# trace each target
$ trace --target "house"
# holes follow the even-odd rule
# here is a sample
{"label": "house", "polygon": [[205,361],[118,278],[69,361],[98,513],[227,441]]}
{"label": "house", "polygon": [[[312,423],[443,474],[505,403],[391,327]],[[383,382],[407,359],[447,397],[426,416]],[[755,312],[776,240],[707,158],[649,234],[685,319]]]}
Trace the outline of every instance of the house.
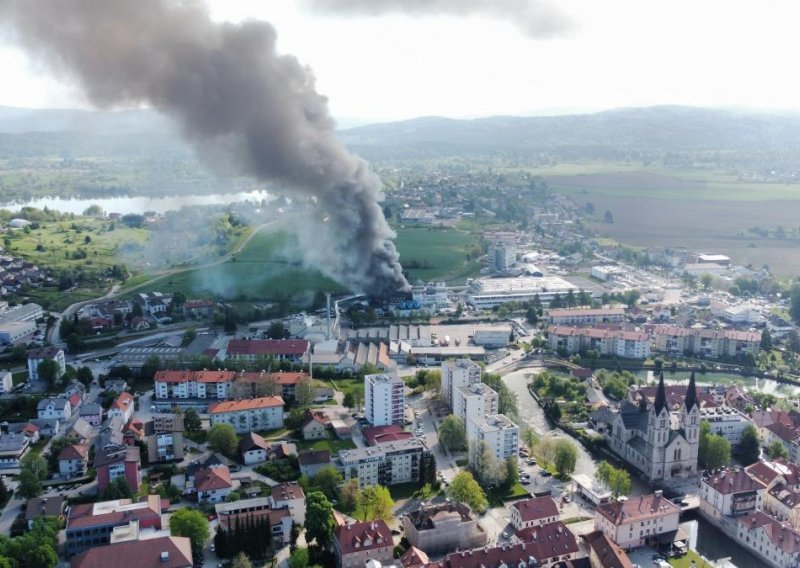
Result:
{"label": "house", "polygon": [[467,504],[455,502],[449,502],[425,506],[402,516],[402,526],[405,536],[412,546],[425,551],[429,554],[441,554],[454,550],[474,548],[486,545],[489,536]]}
{"label": "house", "polygon": [[134,412],[134,398],[132,394],[127,392],[122,392],[112,404],[107,413],[109,417],[118,416],[122,419],[123,423],[126,423],[130,421]]}
{"label": "house", "polygon": [[119,477],[124,477],[133,492],[139,491],[141,475],[140,449],[135,446],[127,446],[123,444],[109,444],[97,448],[93,466],[97,472],[97,479],[98,489],[101,493],[110,483]]}
{"label": "house", "polygon": [[521,531],[526,528],[535,527],[555,522],[559,519],[559,511],[556,503],[550,496],[541,496],[514,502],[510,508],[510,520],[516,531]]}
{"label": "house", "polygon": [[288,402],[293,402],[296,398],[296,388],[304,380],[310,380],[310,374],[303,372],[277,372],[272,374],[271,378],[276,385],[280,387],[280,394],[283,399]]}
{"label": "house", "polygon": [[260,498],[245,499],[227,503],[220,503],[214,506],[219,523],[219,530],[227,531],[236,526],[237,522],[244,522],[248,521],[257,522],[265,518],[268,522],[273,540],[279,547],[289,543],[293,521],[289,509],[282,509],[276,510],[272,508],[268,497],[258,497]]}
{"label": "house", "polygon": [[242,437],[239,444],[239,449],[245,464],[249,465],[261,463],[267,460],[271,446],[258,434],[251,432]]}
{"label": "house", "polygon": [[151,538],[140,538],[133,540],[124,540],[105,545],[92,548],[73,558],[70,565],[71,568],[106,568],[112,566],[116,568],[190,568],[194,566],[190,539],[186,537],[170,536],[165,535]]}
{"label": "house", "polygon": [[58,371],[56,380],[63,376],[66,371],[66,366],[65,355],[63,349],[52,346],[29,350],[27,356],[27,361],[29,381],[39,381],[38,367],[43,361],[48,360],[55,361],[58,365]]}
{"label": "house", "polygon": [[660,490],[652,494],[635,497],[598,506],[595,512],[595,530],[601,531],[610,539],[626,550],[642,546],[659,539],[660,535],[677,535],[679,527],[680,508],[669,500],[664,498]]}
{"label": "house", "polygon": [[298,456],[298,462],[301,474],[311,478],[323,467],[331,464],[331,454],[329,450],[311,450],[300,452]]}
{"label": "house", "polygon": [[126,391],[128,387],[127,382],[121,379],[115,379],[111,380],[106,380],[104,386],[106,392],[109,392],[119,394]]}
{"label": "house", "polygon": [[63,495],[49,496],[29,499],[26,506],[25,519],[29,530],[33,528],[34,522],[36,519],[44,517],[55,517],[63,521],[65,516],[67,501]]}
{"label": "house", "polygon": [[57,418],[63,422],[67,420],[71,415],[71,406],[68,400],[61,398],[43,398],[37,405],[37,412],[38,418],[43,419]]}
{"label": "house", "polygon": [[323,419],[318,415],[320,414],[308,411],[306,413],[305,419],[300,428],[304,440],[326,439],[328,435],[327,431],[327,427]]}
{"label": "house", "polygon": [[293,340],[289,339],[277,340],[267,339],[259,340],[231,339],[225,351],[224,358],[232,360],[253,361],[263,358],[272,357],[293,362],[299,362],[309,352],[310,342],[306,340]]}
{"label": "house", "polygon": [[202,502],[217,503],[225,500],[231,492],[233,485],[229,468],[226,466],[219,466],[197,470],[195,474],[195,481],[194,481],[198,502]]}
{"label": "house", "polygon": [[28,438],[30,444],[35,444],[41,438],[41,429],[31,421],[26,423],[12,423],[7,425],[7,433],[12,434],[20,434]]}
{"label": "house", "polygon": [[788,522],[796,530],[800,530],[800,493],[781,483],[777,483],[767,490],[764,510],[778,520]]}
{"label": "house", "polygon": [[87,467],[89,450],[88,446],[81,444],[74,444],[63,448],[58,456],[59,472],[62,478],[68,479],[82,476],[86,473]]}
{"label": "house", "polygon": [[86,396],[86,387],[81,383],[76,381],[72,381],[65,389],[64,394],[68,398],[75,394],[80,394],[81,400],[85,400]]}
{"label": "house", "polygon": [[277,485],[272,488],[270,499],[270,504],[273,509],[288,509],[294,522],[299,525],[303,525],[305,521],[305,496],[301,487],[297,482],[285,482]]}
{"label": "house", "polygon": [[595,531],[582,536],[588,550],[589,561],[591,568],[633,568],[634,564],[630,560],[628,556],[623,549],[601,531]]}
{"label": "house", "polygon": [[85,403],[80,407],[79,412],[80,418],[92,426],[99,426],[102,421],[103,411],[101,405],[97,403]]}
{"label": "house", "polygon": [[224,401],[214,405],[209,410],[212,426],[219,423],[231,424],[237,433],[241,434],[254,431],[275,429],[283,427],[283,412],[284,402],[282,398],[277,396],[269,396],[249,399]]}
{"label": "house", "polygon": [[389,565],[393,563],[393,551],[394,543],[390,529],[382,519],[377,521],[359,522],[351,523],[336,527],[334,531],[334,551],[338,568],[363,568],[367,560],[374,560],[382,564]]}
{"label": "house", "polygon": [[757,509],[762,509],[765,498],[765,487],[744,470],[740,469],[725,469],[701,480],[700,495],[700,511],[718,522],[724,516],[737,516],[746,514]]}
{"label": "house", "polygon": [[74,394],[68,395],[67,400],[69,401],[72,411],[75,412],[82,404],[83,400],[82,396],[78,393],[72,393]]}
{"label": "house", "polygon": [[789,525],[780,521],[761,511],[756,510],[738,518],[737,523],[738,532],[736,540],[738,544],[758,557],[769,565],[784,568],[800,566],[800,534]]}
{"label": "house", "polygon": [[80,417],[73,424],[66,429],[64,436],[66,439],[72,443],[78,444],[82,444],[90,440],[93,436],[94,431],[91,425]]}
{"label": "house", "polygon": [[4,434],[0,436],[0,468],[19,468],[21,459],[27,451],[31,443],[29,438],[22,434]]}
{"label": "house", "polygon": [[[140,530],[147,529],[162,530],[162,499],[157,495],[151,495],[136,503],[129,499],[125,499],[74,505],[69,509],[66,527],[66,544],[67,556],[72,556],[91,548],[110,543],[112,533],[116,527],[127,526],[133,522],[137,523]],[[116,561],[109,565],[117,566]]]}
{"label": "house", "polygon": [[30,420],[28,423],[38,428],[41,436],[53,437],[59,434],[61,426],[61,421],[57,418],[36,418]]}

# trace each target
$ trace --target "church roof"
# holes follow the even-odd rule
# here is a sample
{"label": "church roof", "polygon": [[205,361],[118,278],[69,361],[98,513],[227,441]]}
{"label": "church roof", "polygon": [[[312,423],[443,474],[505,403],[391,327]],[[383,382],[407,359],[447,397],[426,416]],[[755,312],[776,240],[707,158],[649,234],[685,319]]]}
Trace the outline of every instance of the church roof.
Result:
{"label": "church roof", "polygon": [[[660,375],[658,384],[657,391],[654,403],[654,408],[656,415],[659,415],[663,409],[667,407],[666,394],[664,384],[664,377],[663,372]],[[692,379],[691,385],[694,384]]]}
{"label": "church roof", "polygon": [[646,432],[648,427],[648,413],[641,410],[638,405],[626,401],[622,403],[620,410],[620,416],[626,429],[637,429],[643,432]]}
{"label": "church roof", "polygon": [[[695,380],[695,375],[694,371],[692,371],[686,393],[685,400],[685,407],[687,411],[691,411],[694,406],[697,406],[697,394]],[[662,381],[663,379],[663,373],[662,375]]]}

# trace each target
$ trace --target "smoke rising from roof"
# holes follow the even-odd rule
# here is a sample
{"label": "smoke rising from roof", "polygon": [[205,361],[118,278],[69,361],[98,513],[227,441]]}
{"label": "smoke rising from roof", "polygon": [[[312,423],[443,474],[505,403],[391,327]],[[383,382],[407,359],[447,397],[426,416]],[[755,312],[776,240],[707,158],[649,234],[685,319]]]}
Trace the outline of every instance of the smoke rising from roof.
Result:
{"label": "smoke rising from roof", "polygon": [[360,14],[372,16],[379,16],[387,14],[427,15],[484,16],[510,22],[528,36],[535,38],[549,38],[559,35],[568,29],[570,25],[568,18],[551,3],[541,0],[304,0],[311,8],[334,14]]}
{"label": "smoke rising from roof", "polygon": [[314,244],[303,251],[307,262],[354,291],[378,293],[407,288],[392,239],[396,236],[387,224],[379,204],[382,198],[381,183],[364,160],[350,153],[336,140],[326,98],[316,91],[313,73],[294,57],[276,53],[276,30],[266,22],[248,21],[238,24],[212,22],[204,5],[193,1],[149,0],[0,0],[0,20],[11,38],[63,78],[75,82],[94,106],[106,108],[146,104],[174,119],[189,142],[210,162],[234,163],[242,172],[272,181],[308,199],[319,221],[296,227],[302,242]]}

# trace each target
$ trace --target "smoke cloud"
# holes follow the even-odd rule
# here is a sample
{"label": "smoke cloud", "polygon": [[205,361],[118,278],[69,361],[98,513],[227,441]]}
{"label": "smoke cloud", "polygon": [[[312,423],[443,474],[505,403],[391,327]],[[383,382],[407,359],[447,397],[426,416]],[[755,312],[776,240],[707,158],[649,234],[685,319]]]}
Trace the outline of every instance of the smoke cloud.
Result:
{"label": "smoke cloud", "polygon": [[568,18],[549,2],[538,0],[304,0],[310,8],[333,14],[345,14],[378,16],[389,14],[428,15],[483,16],[510,22],[520,29],[527,36],[535,38],[547,38],[559,35],[571,26]]}
{"label": "smoke cloud", "polygon": [[0,0],[0,20],[11,38],[63,78],[76,82],[94,106],[106,108],[145,104],[173,118],[201,156],[212,162],[233,163],[244,173],[276,182],[292,191],[296,200],[309,202],[314,209],[316,221],[295,227],[305,246],[304,257],[312,265],[352,290],[376,294],[408,288],[392,240],[394,236],[381,211],[381,183],[364,160],[350,153],[337,141],[325,97],[316,92],[314,74],[294,57],[276,53],[276,30],[266,22],[252,21],[236,24],[212,22],[204,5],[194,1],[152,0]]}

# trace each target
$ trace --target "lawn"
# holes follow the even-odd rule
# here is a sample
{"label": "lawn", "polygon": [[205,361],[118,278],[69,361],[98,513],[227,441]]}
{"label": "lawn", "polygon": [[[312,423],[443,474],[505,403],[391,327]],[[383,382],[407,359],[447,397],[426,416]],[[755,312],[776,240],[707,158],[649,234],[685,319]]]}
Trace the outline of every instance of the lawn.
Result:
{"label": "lawn", "polygon": [[355,379],[340,379],[330,380],[331,388],[341,391],[345,395],[352,392],[356,397],[362,404],[364,400],[364,386],[363,379],[353,378]]}
{"label": "lawn", "polygon": [[445,229],[414,227],[397,228],[397,246],[400,256],[400,261],[413,281],[445,280],[449,282],[462,281],[479,273],[479,267],[476,263],[467,261],[466,254],[469,249],[478,242],[477,235],[454,229]]}
{"label": "lawn", "polygon": [[352,440],[342,440],[329,437],[328,439],[318,440],[305,440],[296,442],[296,444],[298,451],[307,450],[329,450],[333,454],[337,454],[340,450],[347,449],[354,449],[356,446]]}
{"label": "lawn", "polygon": [[526,488],[518,482],[506,491],[505,488],[494,488],[488,491],[487,496],[490,507],[499,507],[504,506],[505,502],[511,500],[529,497],[531,495]]}
{"label": "lawn", "polygon": [[685,556],[677,558],[672,558],[668,561],[671,566],[678,568],[712,568],[713,565],[702,559],[702,557],[692,550],[690,548]]}

